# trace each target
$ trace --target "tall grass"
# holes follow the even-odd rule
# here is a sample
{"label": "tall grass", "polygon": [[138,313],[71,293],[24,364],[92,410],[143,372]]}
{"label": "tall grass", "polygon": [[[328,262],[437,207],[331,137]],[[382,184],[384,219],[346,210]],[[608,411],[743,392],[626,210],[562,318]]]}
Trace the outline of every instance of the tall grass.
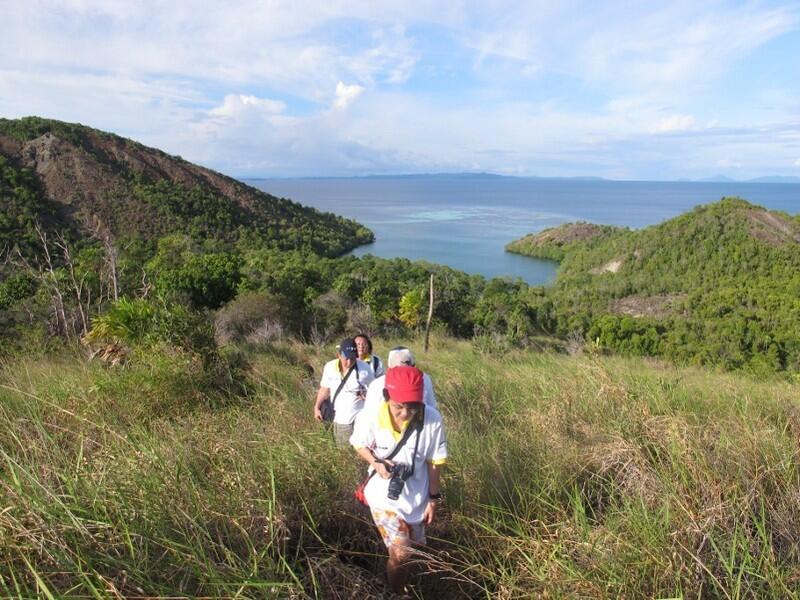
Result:
{"label": "tall grass", "polygon": [[[800,478],[797,465],[800,430],[799,386],[621,359],[518,353],[494,356],[477,352],[467,343],[436,337],[431,353],[419,356],[421,366],[431,373],[448,430],[451,457],[445,479],[446,511],[430,529],[431,549],[415,591],[420,597],[525,598],[683,597],[688,598],[800,597]],[[315,347],[285,343],[247,352],[246,384],[229,393],[212,384],[192,356],[160,347],[134,353],[124,366],[109,368],[71,358],[15,359],[0,368],[0,596],[33,597],[218,596],[244,598],[388,598],[381,576],[384,550],[365,513],[350,497],[362,470],[349,449],[339,450],[311,418],[311,400],[326,353]]]}

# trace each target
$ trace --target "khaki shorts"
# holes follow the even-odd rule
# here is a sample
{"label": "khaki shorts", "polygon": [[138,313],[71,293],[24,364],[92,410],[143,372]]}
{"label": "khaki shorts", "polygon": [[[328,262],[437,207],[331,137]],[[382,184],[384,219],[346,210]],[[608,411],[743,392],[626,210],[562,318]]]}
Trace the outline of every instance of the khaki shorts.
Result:
{"label": "khaki shorts", "polygon": [[426,544],[425,527],[424,522],[413,524],[409,524],[399,516],[396,512],[385,510],[371,509],[372,517],[387,548],[393,545],[397,544],[405,546],[417,546]]}
{"label": "khaki shorts", "polygon": [[344,424],[333,423],[333,437],[338,447],[345,447],[350,445],[349,440],[354,430],[354,424],[342,425]]}

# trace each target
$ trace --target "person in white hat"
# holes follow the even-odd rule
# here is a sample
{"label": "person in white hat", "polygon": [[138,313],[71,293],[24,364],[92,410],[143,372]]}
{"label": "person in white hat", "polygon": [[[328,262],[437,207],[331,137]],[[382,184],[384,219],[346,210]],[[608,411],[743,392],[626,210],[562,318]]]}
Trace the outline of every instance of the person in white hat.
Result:
{"label": "person in white hat", "polygon": [[[385,382],[385,374],[373,380],[368,387],[365,401],[363,411],[367,412],[374,409],[382,404],[384,400],[383,393]],[[416,366],[416,362],[413,354],[410,349],[404,346],[398,346],[390,350],[387,359],[387,364],[389,369],[402,365],[407,366]],[[423,401],[426,405],[437,408],[437,403],[431,378],[427,373],[423,373]]]}

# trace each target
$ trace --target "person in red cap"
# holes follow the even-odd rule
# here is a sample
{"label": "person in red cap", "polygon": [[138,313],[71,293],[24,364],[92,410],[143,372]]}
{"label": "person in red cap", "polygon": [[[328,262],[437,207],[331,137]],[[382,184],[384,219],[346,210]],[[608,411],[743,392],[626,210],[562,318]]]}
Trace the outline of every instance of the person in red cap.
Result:
{"label": "person in red cap", "polygon": [[446,439],[441,415],[436,408],[423,404],[423,373],[414,366],[400,366],[388,369],[385,377],[384,402],[369,412],[362,411],[357,418],[350,442],[375,475],[370,478],[363,492],[379,532],[389,552],[387,564],[387,578],[393,591],[402,592],[408,578],[409,563],[415,547],[426,544],[425,525],[432,523],[435,517],[437,505],[441,501],[440,470],[447,457]]}

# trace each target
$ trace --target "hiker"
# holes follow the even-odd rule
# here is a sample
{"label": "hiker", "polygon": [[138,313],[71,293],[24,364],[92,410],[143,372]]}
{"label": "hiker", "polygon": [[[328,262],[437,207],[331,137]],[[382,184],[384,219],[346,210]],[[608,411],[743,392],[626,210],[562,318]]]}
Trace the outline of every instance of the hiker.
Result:
{"label": "hiker", "polygon": [[324,367],[314,406],[314,418],[318,421],[332,422],[334,439],[339,446],[346,446],[353,431],[353,423],[358,413],[363,407],[367,387],[374,378],[373,373],[369,366],[358,358],[356,344],[352,338],[347,338],[341,342],[338,348],[338,357],[326,363]]}
{"label": "hiker", "polygon": [[373,350],[373,346],[370,338],[365,333],[359,333],[354,338],[358,352],[358,358],[368,364],[373,370],[374,377],[379,377],[383,375],[385,371],[382,361],[378,356],[372,354]]}
{"label": "hiker", "polygon": [[[384,402],[383,391],[385,380],[385,376],[379,376],[369,385],[364,406],[363,411],[369,411],[373,410]],[[409,366],[416,366],[415,358],[411,350],[404,346],[397,346],[388,352],[387,363],[389,369],[402,365]],[[427,373],[423,373],[423,401],[426,405],[437,408],[437,403],[431,378]]]}
{"label": "hiker", "polygon": [[385,378],[384,403],[378,410],[359,419],[350,441],[360,457],[370,465],[372,475],[364,488],[363,493],[379,533],[388,549],[387,576],[389,584],[394,592],[401,594],[408,578],[410,563],[415,548],[426,544],[425,527],[434,521],[437,507],[442,500],[440,484],[440,470],[447,456],[445,433],[441,416],[436,409],[423,403],[423,373],[415,367],[403,365],[388,369]]}

